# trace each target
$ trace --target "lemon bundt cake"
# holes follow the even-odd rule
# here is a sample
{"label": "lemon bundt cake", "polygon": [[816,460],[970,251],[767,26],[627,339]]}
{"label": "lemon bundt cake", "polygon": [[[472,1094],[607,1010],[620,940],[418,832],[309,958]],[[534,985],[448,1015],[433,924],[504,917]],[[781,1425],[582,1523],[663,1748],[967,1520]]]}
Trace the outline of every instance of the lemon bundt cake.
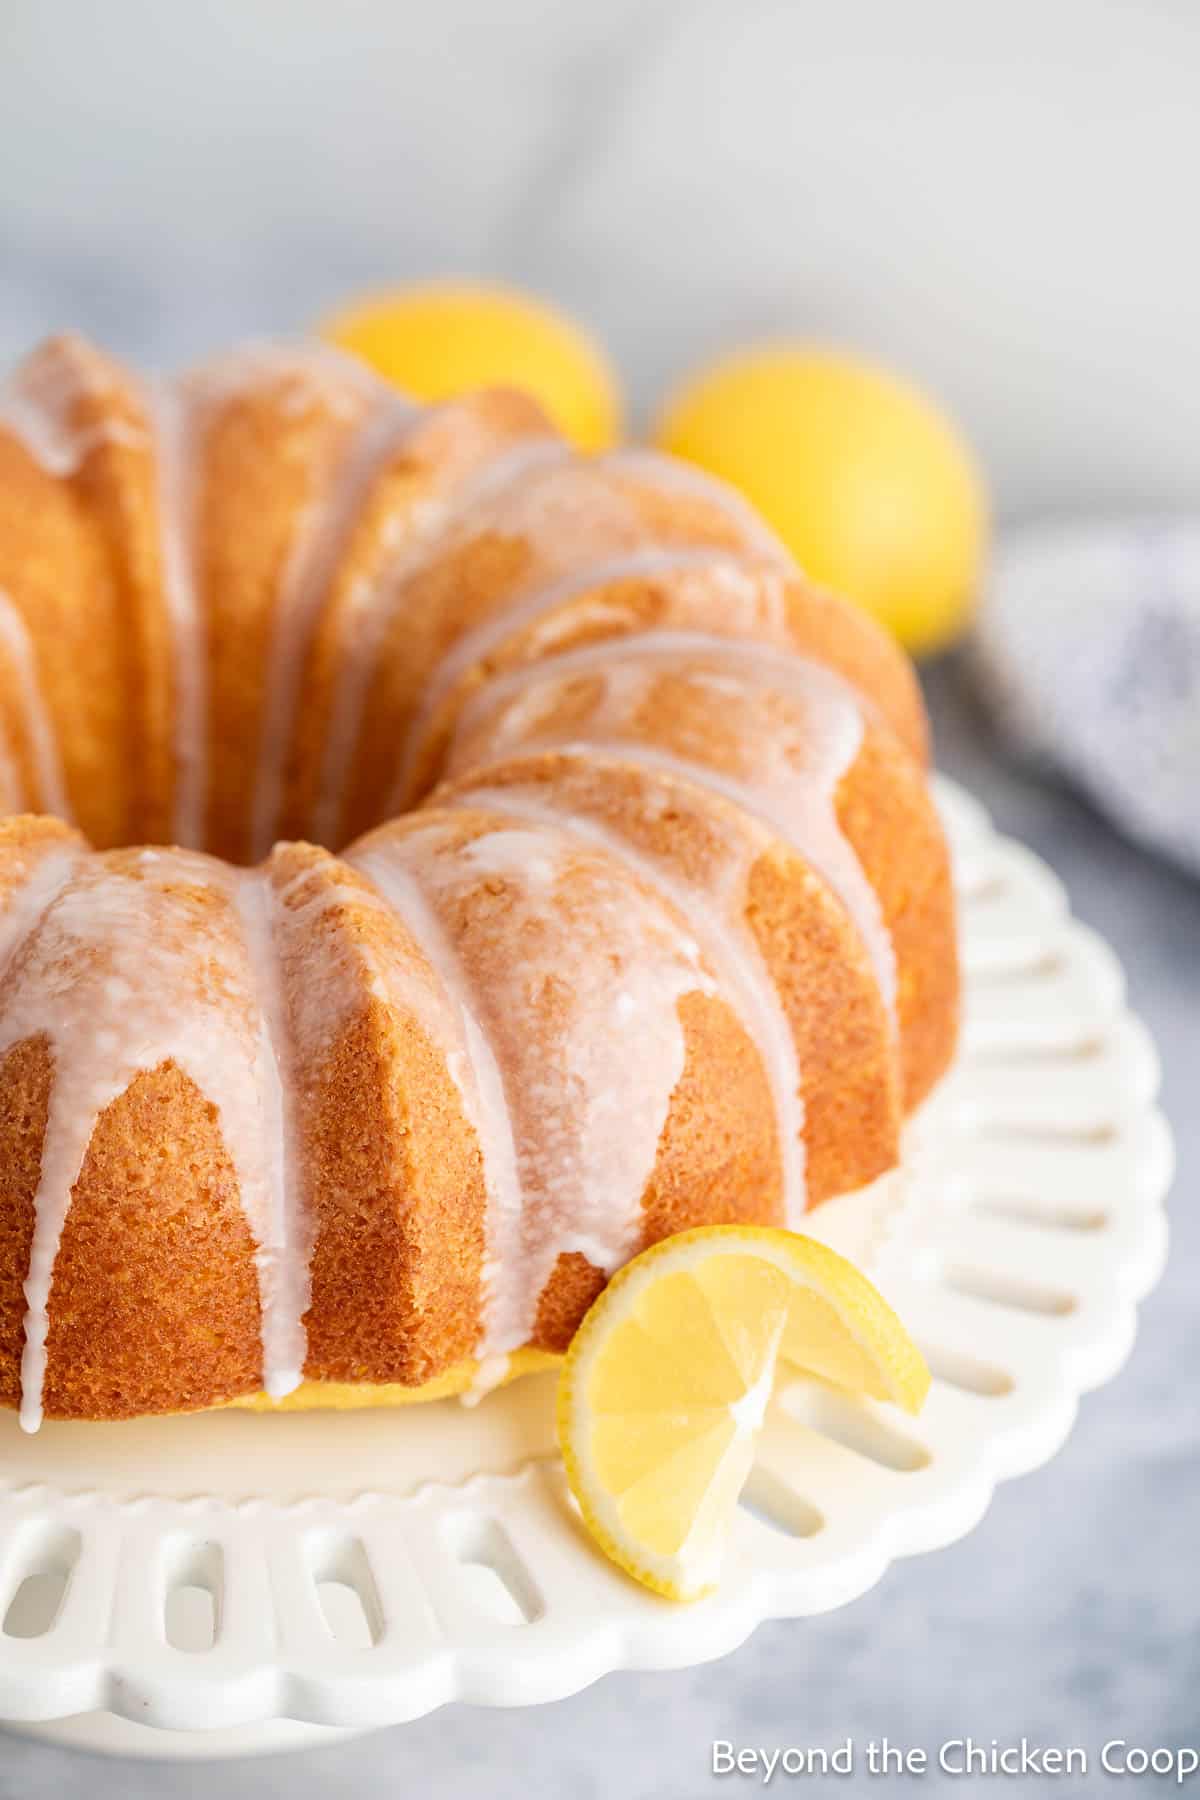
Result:
{"label": "lemon bundt cake", "polygon": [[896,1163],[900,1125],[946,1067],[956,1032],[957,971],[948,858],[926,785],[924,716],[911,668],[866,617],[807,585],[744,504],[701,474],[644,451],[573,455],[528,399],[497,391],[421,412],[335,351],[241,351],[164,387],[140,381],[82,341],[63,338],[34,353],[0,397],[0,1396],[32,1429],[42,1417],[104,1419],[204,1408],[258,1396],[441,1394],[566,1343],[610,1272],[648,1241],[701,1222],[796,1222],[810,1205],[864,1185]]}

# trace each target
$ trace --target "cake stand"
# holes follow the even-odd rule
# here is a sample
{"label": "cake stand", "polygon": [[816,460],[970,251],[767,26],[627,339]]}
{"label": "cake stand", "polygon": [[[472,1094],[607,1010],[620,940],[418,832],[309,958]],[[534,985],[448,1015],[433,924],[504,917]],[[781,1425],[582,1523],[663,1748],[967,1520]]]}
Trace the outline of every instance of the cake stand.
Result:
{"label": "cake stand", "polygon": [[911,1126],[900,1171],[813,1216],[812,1229],[866,1266],[918,1338],[935,1376],[929,1403],[917,1421],[788,1375],[779,1378],[719,1591],[697,1606],[677,1607],[636,1586],[592,1548],[570,1503],[553,1444],[553,1376],[529,1378],[469,1409],[454,1401],[397,1413],[256,1416],[219,1413],[117,1426],[51,1425],[27,1439],[7,1415],[0,1431],[0,1720],[60,1741],[158,1755],[226,1754],[279,1747],[410,1720],[454,1699],[508,1707],[568,1696],[609,1671],[687,1666],[731,1651],[763,1620],[833,1609],[869,1589],[895,1557],[935,1549],[970,1530],[999,1482],[1047,1460],[1067,1437],[1080,1395],[1114,1374],[1133,1343],[1136,1305],[1163,1267],[1171,1145],[1155,1098],[1157,1062],[1146,1032],[1124,1007],[1122,973],[1107,946],[1070,918],[1060,885],[1033,855],[996,835],[976,803],[945,782],[938,792],[954,851],[966,976],[965,1032],[957,1065]]}

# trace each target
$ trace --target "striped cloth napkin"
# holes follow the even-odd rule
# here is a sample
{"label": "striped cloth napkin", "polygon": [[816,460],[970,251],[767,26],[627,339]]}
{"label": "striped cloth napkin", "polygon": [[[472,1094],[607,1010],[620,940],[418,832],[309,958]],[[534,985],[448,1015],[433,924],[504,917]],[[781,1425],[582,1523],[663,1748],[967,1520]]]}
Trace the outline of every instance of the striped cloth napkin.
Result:
{"label": "striped cloth napkin", "polygon": [[1200,520],[1137,518],[1124,521],[1069,523],[1018,530],[1001,541],[969,655],[977,683],[1006,737],[1037,762],[1066,776],[1127,834],[1200,875]]}

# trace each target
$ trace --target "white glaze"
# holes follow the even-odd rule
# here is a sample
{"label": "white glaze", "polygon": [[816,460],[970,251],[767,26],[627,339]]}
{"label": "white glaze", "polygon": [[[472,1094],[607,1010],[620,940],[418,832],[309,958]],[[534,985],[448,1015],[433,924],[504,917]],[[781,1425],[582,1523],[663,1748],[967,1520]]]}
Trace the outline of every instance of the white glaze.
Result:
{"label": "white glaze", "polygon": [[[588,615],[592,623],[602,623],[607,614],[603,592],[618,584],[698,575],[718,586],[742,590],[743,596],[756,590],[755,570],[735,554],[706,547],[685,546],[667,548],[649,546],[603,561],[592,562],[548,582],[541,582],[496,611],[458,639],[433,673],[405,738],[398,775],[386,809],[392,815],[411,801],[416,764],[428,729],[442,701],[462,676],[510,639],[552,615],[573,598],[596,595]],[[572,613],[572,626],[579,627],[579,613]]]}
{"label": "white glaze", "polygon": [[80,425],[71,419],[72,410],[86,392],[80,363],[71,353],[69,339],[66,344],[53,343],[20,365],[0,390],[0,427],[14,434],[45,473],[64,480],[77,473],[94,450],[108,444],[122,444],[135,448],[147,447],[147,433],[133,422],[110,414]]}
{"label": "white glaze", "polygon": [[193,547],[196,468],[194,414],[186,393],[165,383],[146,387],[146,403],[155,436],[159,535],[164,603],[171,641],[173,689],[172,742],[174,765],[172,828],[177,843],[197,850],[203,845],[207,796],[207,757],[208,647],[206,627],[196,583]]}
{"label": "white glaze", "polygon": [[20,859],[12,869],[13,882],[0,909],[0,987],[7,980],[13,960],[43,914],[76,870],[82,853],[79,844],[68,841],[65,845],[42,845],[17,853]]}
{"label": "white glaze", "polygon": [[720,510],[738,525],[748,549],[790,572],[795,570],[794,559],[778,537],[735,487],[696,465],[643,446],[629,446],[610,452],[600,460],[603,467],[616,472],[631,474],[659,492],[674,493],[702,501]]}
{"label": "white glaze", "polygon": [[[204,604],[197,585],[194,544],[195,485],[207,427],[220,410],[260,385],[283,390],[282,410],[297,412],[314,401],[352,423],[379,385],[361,363],[328,346],[251,343],[189,371],[178,383],[147,385],[145,394],[158,454],[158,492],[164,599],[171,633],[174,677],[173,744],[176,772],[172,827],[177,842],[194,849],[203,846],[208,795],[208,632]],[[251,804],[258,807],[260,783],[255,781]]]}
{"label": "white glaze", "polygon": [[359,597],[344,623],[341,656],[310,833],[319,842],[332,845],[338,842],[345,786],[351,768],[375,671],[407,582],[436,555],[457,522],[475,515],[502,496],[519,495],[522,476],[568,458],[568,448],[556,438],[538,438],[518,443],[482,467],[452,492],[440,495],[411,510],[399,555]]}
{"label": "white glaze", "polygon": [[[175,678],[174,747],[177,772],[173,824],[176,841],[196,849],[204,843],[208,779],[208,631],[203,602],[197,588],[194,549],[195,478],[207,427],[221,410],[259,386],[282,392],[281,411],[297,413],[314,402],[352,424],[379,391],[379,383],[361,363],[330,346],[250,343],[189,371],[177,384],[150,389],[148,403],[155,422],[159,457],[159,494],[165,601],[172,634]],[[260,774],[252,789],[251,806],[256,818],[269,793]],[[268,687],[267,706],[282,711],[291,692]],[[285,583],[279,605],[298,599],[306,612],[320,600],[290,595]],[[287,665],[279,672],[281,681],[293,679],[290,644],[284,650]],[[271,656],[267,669],[276,673],[276,656]],[[268,729],[276,726],[277,713],[272,710]]]}
{"label": "white glaze", "polygon": [[259,387],[283,392],[282,412],[299,416],[313,402],[353,424],[379,391],[379,381],[361,361],[321,341],[251,340],[188,370],[178,384],[188,391],[195,405],[211,414]]}
{"label": "white glaze", "polygon": [[[464,1114],[472,1121],[478,1111],[470,1076],[470,1050],[460,1011],[440,970],[431,964],[425,945],[437,946],[438,934],[417,890],[407,893],[400,879],[390,880],[388,898],[364,871],[361,883],[350,882],[344,864],[323,861],[300,872],[275,891],[281,955],[295,962],[290,1019],[296,1055],[310,1070],[319,1066],[344,1025],[353,1019],[366,993],[397,1018],[409,1018],[440,1054],[464,1104]],[[337,913],[372,915],[387,928],[364,935],[353,929],[322,930],[321,920]]]}
{"label": "white glaze", "polygon": [[[28,1038],[46,1037],[54,1062],[26,1294],[21,1420],[26,1430],[41,1422],[50,1286],[71,1199],[100,1116],[140,1074],[173,1062],[218,1110],[223,1140],[238,1179],[242,1205],[258,1250],[264,1347],[288,1343],[293,1251],[279,1209],[276,1073],[264,1048],[263,1021],[234,904],[235,873],[212,859],[188,851],[150,852],[131,857],[84,858],[38,917],[20,909],[27,934],[6,969],[0,1052]],[[268,1376],[277,1387],[283,1371],[272,1363]]]}
{"label": "white glaze", "polygon": [[[499,458],[440,507],[384,583],[381,596],[365,612],[362,633],[348,638],[313,833],[321,842],[336,842],[342,792],[358,741],[372,679],[404,588],[438,551],[451,555],[463,540],[515,536],[528,546],[531,576],[452,646],[432,674],[417,717],[406,729],[386,813],[391,816],[410,799],[407,789],[427,718],[457,673],[521,622],[557,605],[558,599],[621,575],[605,573],[627,564],[630,575],[666,570],[678,549],[682,565],[713,553],[699,545],[661,546],[639,509],[636,490],[652,493],[666,482],[702,499],[738,527],[746,548],[779,573],[792,567],[784,550],[739,497],[719,481],[650,452],[618,452],[594,460],[575,457],[558,440],[521,446]],[[736,554],[727,554],[725,562],[736,567]]]}
{"label": "white glaze", "polygon": [[263,1387],[272,1398],[278,1399],[297,1388],[302,1378],[308,1342],[303,1321],[310,1302],[311,1218],[302,1187],[303,1155],[298,1121],[296,1072],[290,1052],[290,1024],[275,940],[274,921],[277,905],[268,871],[254,870],[237,874],[232,897],[240,920],[254,998],[260,1011],[254,1065],[261,1110],[261,1141],[265,1173],[266,1230],[259,1239],[255,1258],[262,1314]]}
{"label": "white glaze", "polygon": [[[531,749],[593,749],[696,780],[768,823],[820,873],[845,905],[867,949],[889,1014],[895,1020],[897,977],[895,952],[877,896],[838,821],[835,804],[838,786],[858,756],[864,729],[861,699],[836,673],[798,654],[772,646],[681,631],[663,631],[591,646],[518,670],[489,684],[464,710],[458,727],[463,742],[471,741],[470,766]],[[744,765],[733,775],[716,767],[709,740],[700,732],[674,753],[642,742],[634,726],[656,674],[665,671],[712,697],[714,716],[725,724],[735,714],[746,721],[739,745]],[[586,723],[565,736],[539,723],[566,682],[580,675],[594,676],[600,685],[596,703]],[[756,714],[771,694],[795,704],[790,716],[777,710],[765,730]]]}
{"label": "white glaze", "polygon": [[368,418],[352,438],[327,488],[302,530],[282,583],[276,608],[267,666],[260,751],[252,797],[252,856],[263,857],[275,839],[283,797],[284,774],[297,720],[304,663],[339,564],[362,507],[375,482],[423,415],[411,401],[379,386]]}
{"label": "white glaze", "polygon": [[491,1392],[504,1383],[508,1376],[512,1360],[509,1354],[486,1357],[478,1362],[468,1388],[459,1395],[460,1404],[467,1408],[474,1408]]}
{"label": "white glaze", "polygon": [[0,396],[0,426],[12,430],[47,473],[64,480],[79,472],[90,453],[110,443],[155,450],[163,596],[171,633],[174,686],[173,745],[176,771],[172,827],[180,843],[199,848],[203,833],[205,719],[205,650],[192,576],[190,513],[190,408],[181,391],[165,384],[145,383],[140,390],[146,421],[145,427],[110,413],[81,426],[71,416],[86,389],[86,367],[66,348],[52,345],[20,366]]}
{"label": "white glaze", "polygon": [[[367,872],[399,907],[473,1026],[469,1043],[480,1105],[475,1122],[496,1197],[487,1219],[488,1279],[480,1359],[506,1354],[529,1340],[539,1300],[560,1255],[574,1251],[609,1273],[638,1245],[642,1202],[686,1054],[677,1005],[686,994],[714,992],[712,976],[681,921],[612,858],[570,838],[561,828],[499,822],[460,847],[458,820],[431,812],[419,827],[376,833],[368,849],[347,859]],[[447,921],[484,908],[490,935],[485,976],[472,975]]]}
{"label": "white glaze", "polygon": [[482,1337],[489,1357],[507,1352],[496,1347],[507,1334],[509,1320],[504,1291],[505,1261],[520,1234],[523,1205],[512,1122],[501,1073],[476,1013],[473,995],[453,946],[399,841],[376,834],[364,849],[348,853],[348,860],[374,883],[412,937],[438,981],[452,1018],[457,1050],[449,1066],[464,1106],[464,1113],[480,1145],[487,1204],[484,1265],[482,1275],[484,1323]]}
{"label": "white glaze", "polygon": [[37,786],[35,794],[25,793],[17,773],[15,758],[11,759],[10,782],[13,799],[10,811],[41,810],[68,821],[72,818],[64,781],[57,738],[43,694],[31,639],[23,619],[10,599],[0,591],[0,649],[15,666],[21,692],[23,735],[30,754]]}
{"label": "white glaze", "polygon": [[[0,968],[6,980],[0,1047],[46,1034],[56,1061],[28,1282],[22,1423],[40,1418],[50,1284],[71,1197],[99,1117],[139,1073],[174,1061],[217,1109],[254,1241],[262,1311],[264,1386],[278,1397],[302,1378],[312,1225],[301,1188],[296,1060],[312,1065],[366,992],[415,1021],[442,1053],[483,1152],[487,1204],[480,1389],[527,1339],[558,1255],[575,1250],[608,1273],[637,1247],[641,1204],[686,1055],[677,1006],[686,993],[723,992],[757,1046],[774,1096],[790,1221],[804,1212],[802,1073],[777,994],[743,920],[744,881],[760,834],[785,836],[822,873],[855,917],[889,1003],[894,1003],[895,963],[875,898],[837,824],[832,799],[862,740],[861,708],[846,684],[788,650],[785,551],[734,492],[700,471],[638,449],[580,463],[557,439],[529,439],[494,457],[454,489],[405,512],[395,552],[349,599],[313,823],[315,836],[333,842],[378,663],[410,585],[435,558],[490,530],[527,542],[533,575],[452,646],[435,672],[404,746],[400,782],[408,780],[432,714],[459,677],[516,633],[548,624],[535,652],[554,651],[552,617],[566,599],[626,579],[663,577],[680,591],[667,619],[712,616],[756,643],[668,628],[568,652],[495,681],[463,712],[461,736],[490,730],[489,756],[539,745],[536,712],[555,682],[587,670],[602,676],[603,695],[583,737],[552,747],[636,762],[665,789],[696,783],[740,810],[706,894],[596,821],[564,817],[531,790],[476,791],[495,823],[459,853],[444,848],[458,825],[431,814],[417,826],[377,834],[348,858],[372,888],[306,870],[282,887],[186,852],[143,852],[135,870],[62,851],[41,858],[0,916]],[[203,842],[207,783],[207,637],[194,571],[194,489],[205,422],[254,382],[285,383],[283,410],[319,401],[353,428],[332,479],[303,520],[278,596],[251,813],[255,850],[264,851],[277,825],[306,655],[356,519],[376,477],[421,416],[351,359],[329,349],[261,346],[224,358],[172,388],[145,392],[157,458],[164,592],[174,657],[175,835],[188,846]],[[791,738],[748,733],[748,764],[734,775],[706,764],[700,745],[678,754],[635,741],[628,729],[655,669],[673,668],[720,704],[742,705],[755,689],[791,696],[805,723]],[[52,474],[68,477],[100,443],[147,444],[147,433],[119,419],[72,427],[79,370],[50,360],[27,367],[0,399],[0,418]],[[0,644],[22,669],[26,733],[44,805],[66,812],[56,744],[21,617],[0,597]],[[656,543],[627,484],[700,498],[737,524],[742,550]],[[482,986],[455,945],[455,908],[500,893],[500,953]],[[308,954],[323,915],[341,907],[386,908],[396,927],[392,945],[324,931],[319,959]],[[537,998],[551,984],[567,998],[551,1020]],[[284,986],[283,960],[298,956],[304,978]],[[195,905],[195,891],[220,896],[221,907]]]}
{"label": "white glaze", "polygon": [[[553,791],[536,785],[488,788],[485,770],[480,786],[450,800],[451,805],[483,808],[536,826],[557,828],[623,862],[640,882],[659,891],[676,912],[693,927],[705,955],[758,1051],[771,1092],[776,1118],[787,1223],[797,1229],[808,1207],[805,1162],[803,1082],[793,1036],[769,971],[745,923],[746,884],[753,863],[769,842],[769,835],[748,821],[722,832],[721,864],[707,871],[711,879],[707,890],[690,884],[666,861],[638,851],[616,831],[593,818],[555,809]],[[647,807],[687,804],[686,786],[676,781],[659,781],[657,796],[649,796]],[[705,822],[714,831],[722,825],[709,811]]]}

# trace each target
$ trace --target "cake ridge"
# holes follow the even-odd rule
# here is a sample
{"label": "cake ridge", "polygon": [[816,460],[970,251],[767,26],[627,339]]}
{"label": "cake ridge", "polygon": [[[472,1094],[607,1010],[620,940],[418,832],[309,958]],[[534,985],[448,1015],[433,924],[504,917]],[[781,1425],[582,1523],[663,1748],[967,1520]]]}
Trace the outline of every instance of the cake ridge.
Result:
{"label": "cake ridge", "polygon": [[207,788],[206,713],[208,684],[206,677],[207,635],[198,591],[193,552],[195,435],[190,400],[184,390],[159,382],[143,385],[157,452],[157,518],[162,569],[162,597],[172,644],[174,786],[171,803],[171,822],[177,842],[197,850],[203,846]]}
{"label": "cake ridge", "polygon": [[109,414],[86,425],[72,424],[67,416],[73,402],[86,398],[100,399],[104,385],[94,379],[96,354],[86,340],[71,332],[48,340],[34,355],[25,359],[0,387],[0,426],[11,431],[45,472],[63,479],[78,472],[94,448],[113,443],[143,447],[147,435],[120,418]]}
{"label": "cake ridge", "polygon": [[188,391],[200,409],[213,410],[260,382],[264,385],[282,378],[294,378],[297,390],[319,396],[350,421],[356,416],[350,402],[370,400],[384,384],[362,361],[330,343],[303,337],[265,337],[247,339],[187,367],[178,378],[177,385]]}
{"label": "cake ridge", "polygon": [[[514,1190],[494,1216],[486,1243],[492,1286],[477,1354],[486,1361],[521,1347],[534,1332],[539,1301],[562,1257],[581,1257],[607,1275],[625,1260],[638,1239],[643,1195],[687,1054],[685,1034],[674,1005],[685,996],[718,992],[697,943],[651,887],[630,877],[620,864],[578,840],[558,821],[531,826],[478,809],[451,817],[432,809],[415,816],[408,831],[386,826],[348,859],[393,894],[397,873],[410,878],[444,930],[452,918],[458,942],[446,947],[452,979],[466,979],[463,1005],[477,1032],[471,1047],[475,1068],[494,1080],[480,1134],[485,1164],[511,1140]],[[485,897],[492,952],[499,941],[509,953],[480,956],[478,893]],[[613,1079],[636,1053],[638,1079],[632,1084]]]}
{"label": "cake ridge", "polygon": [[387,804],[389,811],[397,811],[418,797],[414,771],[428,730],[441,702],[453,689],[456,681],[522,628],[534,624],[572,598],[582,598],[610,587],[641,579],[656,581],[681,573],[707,570],[736,577],[750,568],[747,557],[709,545],[684,544],[667,547],[645,546],[605,559],[590,562],[556,580],[536,583],[457,639],[432,672],[421,703],[407,727],[401,747],[396,775]]}
{"label": "cake ridge", "polygon": [[310,1269],[312,1246],[311,1217],[306,1189],[306,1168],[297,1114],[294,1059],[289,1053],[290,1023],[272,920],[276,904],[270,866],[235,872],[232,899],[241,927],[259,1023],[255,1062],[261,1099],[270,1237],[258,1243],[255,1260],[262,1316],[261,1335],[264,1391],[273,1399],[281,1399],[300,1385],[308,1350],[304,1318],[311,1300]]}
{"label": "cake ridge", "polygon": [[39,1184],[33,1201],[34,1237],[25,1289],[28,1303],[21,1373],[21,1424],[31,1431],[41,1422],[52,1282],[63,1233],[99,1118],[139,1074],[173,1063],[218,1108],[227,1149],[241,1184],[243,1208],[258,1241],[269,1240],[269,1184],[261,1127],[261,1090],[255,1075],[240,967],[245,948],[232,926],[228,875],[216,861],[192,850],[116,852],[80,863],[35,924],[19,966],[7,973],[0,1051],[36,1035],[46,1040],[55,1064]]}
{"label": "cake ridge", "polygon": [[[762,676],[763,685],[769,687],[773,677],[787,687],[799,668],[838,688],[861,708],[870,710],[870,700],[835,670],[819,662],[782,638],[777,641],[726,636],[696,628],[670,627],[641,630],[635,638],[615,637],[562,649],[498,673],[465,700],[455,719],[455,737],[469,739],[481,711],[494,710],[529,687],[628,660],[632,656],[666,663],[688,657],[719,658],[733,666],[745,665]],[[714,559],[714,566],[738,560],[722,553]]]}
{"label": "cake ridge", "polygon": [[284,795],[284,770],[294,731],[304,665],[334,571],[348,543],[373,484],[425,415],[414,401],[380,384],[362,428],[351,433],[314,521],[308,521],[293,549],[276,603],[258,759],[254,773],[250,828],[251,855],[265,857],[275,839]]}
{"label": "cake ridge", "polygon": [[[761,956],[744,931],[724,920],[682,881],[676,881],[659,865],[624,842],[616,832],[580,815],[564,817],[513,788],[487,787],[485,774],[463,794],[449,793],[438,804],[483,807],[508,817],[542,825],[554,823],[568,835],[601,848],[625,865],[642,881],[660,891],[676,912],[696,924],[702,946],[719,974],[725,970],[739,999],[739,1014],[762,1056],[777,1112],[786,1219],[795,1228],[809,1206],[805,1174],[803,1080],[789,1026]],[[744,888],[746,868],[735,868],[728,885]]]}
{"label": "cake ridge", "polygon": [[[0,646],[16,666],[25,731],[27,753],[37,784],[37,798],[45,811],[73,823],[56,739],[36,663],[32,641],[27,627],[8,595],[0,590]],[[13,811],[22,811],[28,797],[24,791],[18,759],[9,745],[8,771],[14,802]]]}
{"label": "cake ridge", "polygon": [[358,746],[361,725],[378,658],[383,649],[405,579],[432,558],[440,539],[469,508],[519,482],[525,472],[542,464],[567,460],[570,448],[558,437],[548,435],[519,442],[474,472],[457,490],[433,507],[433,517],[383,573],[375,588],[376,606],[363,609],[364,631],[346,646],[339,669],[329,728],[321,761],[321,776],[309,824],[315,838],[332,843],[338,837],[343,809],[343,787]]}
{"label": "cake ridge", "polygon": [[346,859],[372,882],[405,925],[437,973],[457,1017],[464,1044],[464,1066],[450,1069],[479,1144],[488,1209],[480,1346],[481,1359],[506,1355],[513,1326],[500,1285],[504,1253],[513,1246],[522,1216],[522,1194],[511,1112],[496,1057],[477,1017],[458,956],[414,874],[389,857],[386,839],[354,847]]}
{"label": "cake ridge", "polygon": [[64,843],[39,855],[31,868],[19,870],[17,880],[5,896],[5,911],[0,920],[0,984],[7,979],[25,944],[78,865],[82,849],[75,833],[64,829]]}
{"label": "cake ridge", "polygon": [[[597,754],[620,757],[644,768],[689,779],[747,810],[781,835],[821,874],[843,901],[865,943],[888,1015],[895,1024],[896,990],[895,953],[874,892],[863,873],[860,862],[834,821],[832,828],[820,820],[803,829],[754,795],[753,789],[689,759],[622,739],[599,734],[547,741],[543,747],[577,755]],[[838,770],[839,776],[850,766],[858,745],[856,740]]]}
{"label": "cake ridge", "polygon": [[[622,449],[584,461],[567,461],[562,467],[562,479],[586,484],[583,498],[602,496],[612,514],[624,515],[625,533],[629,542],[618,547],[607,541],[593,553],[570,541],[570,556],[563,556],[565,533],[546,527],[547,500],[535,490],[531,500],[540,507],[536,522],[525,519],[536,568],[531,582],[505,594],[499,605],[459,631],[428,672],[424,693],[408,725],[386,806],[392,812],[420,797],[415,767],[441,701],[452,691],[456,680],[527,626],[534,626],[569,600],[640,579],[660,580],[710,567],[733,578],[756,567],[761,577],[793,567],[782,546],[733,488],[702,471],[676,465],[653,450]],[[665,488],[700,501],[736,533],[733,541],[719,541],[702,529],[657,543],[638,518],[638,501],[619,487],[619,478],[632,474],[643,483],[643,497],[660,498]],[[517,490],[513,498],[528,505],[531,497]],[[539,552],[551,568],[536,566]]]}
{"label": "cake ridge", "polygon": [[769,563],[774,562],[787,569],[795,568],[794,559],[776,534],[736,487],[710,471],[668,455],[647,445],[625,445],[605,453],[598,461],[607,469],[640,471],[648,474],[656,485],[709,500],[735,520],[746,537],[748,548]]}

